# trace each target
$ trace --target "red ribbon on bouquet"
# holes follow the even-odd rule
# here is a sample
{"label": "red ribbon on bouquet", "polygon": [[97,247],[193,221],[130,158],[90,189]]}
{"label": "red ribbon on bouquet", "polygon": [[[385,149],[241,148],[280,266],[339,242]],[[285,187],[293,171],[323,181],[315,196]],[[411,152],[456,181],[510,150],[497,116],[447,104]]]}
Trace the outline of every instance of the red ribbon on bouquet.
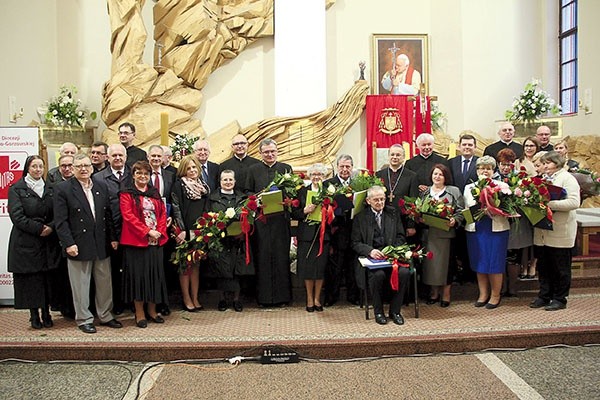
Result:
{"label": "red ribbon on bouquet", "polygon": [[494,195],[501,190],[499,187],[486,186],[486,187],[482,189],[479,197],[479,201],[486,213],[491,217],[494,215],[498,215],[506,217],[510,217],[511,215],[502,210],[495,205],[494,200]]}
{"label": "red ribbon on bouquet", "polygon": [[240,217],[241,229],[245,236],[246,252],[246,264],[248,265],[250,262],[250,251],[249,236],[253,226],[249,223],[248,218],[249,211],[243,206],[241,210]]}
{"label": "red ribbon on bouquet", "polygon": [[399,263],[398,259],[394,259],[392,263],[392,272],[390,278],[390,282],[391,288],[395,291],[399,291],[400,287],[399,282],[398,268],[401,267],[406,268],[410,268],[410,264],[408,263]]}
{"label": "red ribbon on bouquet", "polygon": [[320,248],[317,257],[321,255],[323,250],[324,237],[326,230],[326,226],[331,224],[335,216],[334,214],[335,206],[329,202],[324,201],[321,208],[321,220],[319,236]]}

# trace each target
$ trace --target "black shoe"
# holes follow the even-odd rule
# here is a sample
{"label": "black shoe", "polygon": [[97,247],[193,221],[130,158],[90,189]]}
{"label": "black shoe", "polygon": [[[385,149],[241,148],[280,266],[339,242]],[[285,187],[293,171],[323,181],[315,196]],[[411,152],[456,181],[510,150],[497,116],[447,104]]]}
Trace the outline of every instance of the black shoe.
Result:
{"label": "black shoe", "polygon": [[192,312],[197,312],[197,309],[195,307],[189,308],[184,304],[186,303],[182,303],[182,309],[185,311],[190,312],[194,313]]}
{"label": "black shoe", "polygon": [[233,303],[233,307],[236,312],[242,312],[243,308],[243,304],[239,301],[234,301]]}
{"label": "black shoe", "polygon": [[161,308],[160,306],[160,310],[159,313],[164,316],[167,316],[171,314],[171,312],[169,306],[165,304],[164,306],[163,304]]}
{"label": "black shoe", "polygon": [[31,326],[34,329],[42,329],[43,326],[41,321],[40,320],[39,316],[34,316],[30,318]]}
{"label": "black shoe", "polygon": [[540,298],[536,298],[536,299],[532,301],[529,305],[530,308],[541,308],[546,306],[550,304],[550,302]]}
{"label": "black shoe", "polygon": [[428,298],[426,302],[427,305],[431,305],[435,304],[440,301],[440,297],[438,295],[438,297],[434,299],[435,298]]}
{"label": "black shoe", "polygon": [[322,305],[317,306],[316,304],[314,307],[315,312],[316,311],[319,312],[323,312],[324,310]]}
{"label": "black shoe", "polygon": [[474,303],[474,306],[479,308],[482,307],[486,306],[487,302],[488,304],[489,299],[489,297],[487,300],[483,302],[477,301]]}
{"label": "black shoe", "polygon": [[122,323],[117,320],[113,318],[109,321],[105,322],[101,322],[100,325],[105,326],[116,329],[121,328],[123,327]]}
{"label": "black shoe", "polygon": [[95,327],[92,323],[87,323],[85,324],[79,325],[78,327],[82,332],[90,334],[98,332],[97,331]]}
{"label": "black shoe", "polygon": [[220,300],[218,304],[218,310],[221,311],[226,311],[228,307],[227,302],[224,300]]}
{"label": "black shoe", "polygon": [[566,304],[556,300],[552,300],[549,304],[544,307],[544,310],[547,311],[555,311],[559,310],[564,309],[566,308]]}
{"label": "black shoe", "polygon": [[447,301],[441,300],[440,305],[440,307],[445,308],[449,307],[450,305],[450,301]]}
{"label": "black shoe", "polygon": [[390,317],[394,323],[398,325],[402,325],[404,324],[404,320],[403,316],[399,313],[392,313],[394,314],[390,314]]}
{"label": "black shoe", "polygon": [[306,306],[306,311],[310,313],[314,312],[315,311],[315,307],[313,306]]}
{"label": "black shoe", "polygon": [[146,328],[148,324],[146,319],[141,319],[143,320],[136,321],[136,326],[139,328]]}
{"label": "black shoe", "polygon": [[148,321],[155,323],[161,324],[165,322],[165,320],[159,315],[155,316],[157,317],[148,316]]}
{"label": "black shoe", "polygon": [[377,324],[384,325],[388,323],[387,319],[384,314],[376,314],[375,316],[375,320]]}
{"label": "black shoe", "polygon": [[48,314],[42,314],[42,320],[44,329],[45,328],[49,328],[53,327],[53,321],[51,316],[48,312]]}
{"label": "black shoe", "polygon": [[501,300],[499,300],[498,303],[493,304],[488,302],[485,306],[486,309],[493,309],[497,308],[500,304]]}

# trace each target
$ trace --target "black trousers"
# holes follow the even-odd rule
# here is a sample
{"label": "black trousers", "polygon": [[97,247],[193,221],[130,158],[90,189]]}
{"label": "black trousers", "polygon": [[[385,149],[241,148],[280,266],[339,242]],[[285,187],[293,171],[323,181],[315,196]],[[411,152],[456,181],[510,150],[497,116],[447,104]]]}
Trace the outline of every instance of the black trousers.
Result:
{"label": "black trousers", "polygon": [[540,246],[539,250],[537,266],[540,288],[538,297],[546,301],[555,300],[560,302],[566,304],[569,293],[571,281],[572,248],[560,248],[545,246]]}
{"label": "black trousers", "polygon": [[347,300],[353,302],[358,301],[360,297],[359,289],[356,282],[355,271],[354,269],[356,261],[356,257],[351,248],[345,248],[333,247],[335,245],[332,243],[333,252],[329,257],[328,263],[325,269],[324,292],[325,303],[333,304],[338,301],[340,296],[340,288],[345,281]]}
{"label": "black trousers", "polygon": [[375,314],[384,314],[383,307],[383,299],[387,290],[391,290],[392,294],[390,302],[390,314],[400,313],[400,308],[406,292],[410,283],[410,269],[400,267],[398,270],[399,291],[394,291],[390,289],[390,279],[392,268],[379,269],[375,270],[370,270],[368,275],[369,279],[369,287],[373,301],[373,305]]}

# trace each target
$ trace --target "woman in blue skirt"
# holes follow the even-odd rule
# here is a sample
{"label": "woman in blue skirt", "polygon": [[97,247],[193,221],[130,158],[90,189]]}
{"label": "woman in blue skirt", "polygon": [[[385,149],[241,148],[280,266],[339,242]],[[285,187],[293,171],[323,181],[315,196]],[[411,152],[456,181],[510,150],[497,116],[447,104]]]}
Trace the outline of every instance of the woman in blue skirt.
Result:
{"label": "woman in blue skirt", "polygon": [[[506,217],[499,215],[490,216],[485,213],[482,218],[474,223],[468,224],[465,228],[467,235],[467,245],[471,267],[477,275],[479,294],[475,307],[484,307],[488,309],[494,309],[500,304],[503,275],[505,267],[510,225]],[[483,156],[476,161],[477,173],[480,178],[492,178],[496,165],[495,159],[490,156]],[[476,183],[465,186],[464,196],[466,208],[471,207],[477,204],[477,199],[472,195],[472,190]],[[498,180],[493,183],[500,184]]]}

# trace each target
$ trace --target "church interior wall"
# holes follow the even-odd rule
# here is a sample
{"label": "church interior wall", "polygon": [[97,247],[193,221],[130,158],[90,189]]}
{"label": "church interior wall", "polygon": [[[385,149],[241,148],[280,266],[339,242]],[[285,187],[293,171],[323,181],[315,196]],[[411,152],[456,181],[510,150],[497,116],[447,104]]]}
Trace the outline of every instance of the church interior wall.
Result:
{"label": "church interior wall", "polygon": [[[448,115],[447,132],[456,139],[462,129],[473,129],[484,137],[495,138],[496,127],[514,98],[532,77],[540,78],[553,97],[557,99],[556,64],[553,34],[557,24],[555,0],[506,0],[499,2],[471,0],[424,1],[392,0],[357,1],[339,0],[327,11],[327,100],[330,105],[342,96],[359,76],[358,61],[367,61],[366,78],[370,81],[371,49],[371,33],[429,33],[430,57],[430,94],[438,96],[440,109]],[[56,93],[61,84],[74,84],[79,88],[82,101],[92,110],[100,111],[102,86],[110,74],[110,27],[105,2],[80,0],[3,0],[0,16],[0,41],[5,59],[0,68],[0,124],[8,125],[8,96],[16,96],[18,107],[24,107],[24,116],[18,123],[24,125],[37,118],[35,109]],[[236,59],[214,72],[203,91],[203,104],[196,114],[209,134],[237,119],[242,127],[274,115],[274,47],[272,37],[253,44]],[[595,19],[600,13],[600,2],[593,0],[579,0],[579,82],[581,100],[586,88],[600,96],[600,77],[596,72],[599,61],[598,40],[600,29]],[[563,118],[563,132],[572,136],[592,134],[600,122],[600,109],[588,116],[582,111],[575,116]],[[360,166],[364,156],[365,115],[347,133],[341,151],[352,154]],[[148,36],[144,62],[152,63],[153,46],[152,31],[152,1],[145,1],[143,14]]]}

